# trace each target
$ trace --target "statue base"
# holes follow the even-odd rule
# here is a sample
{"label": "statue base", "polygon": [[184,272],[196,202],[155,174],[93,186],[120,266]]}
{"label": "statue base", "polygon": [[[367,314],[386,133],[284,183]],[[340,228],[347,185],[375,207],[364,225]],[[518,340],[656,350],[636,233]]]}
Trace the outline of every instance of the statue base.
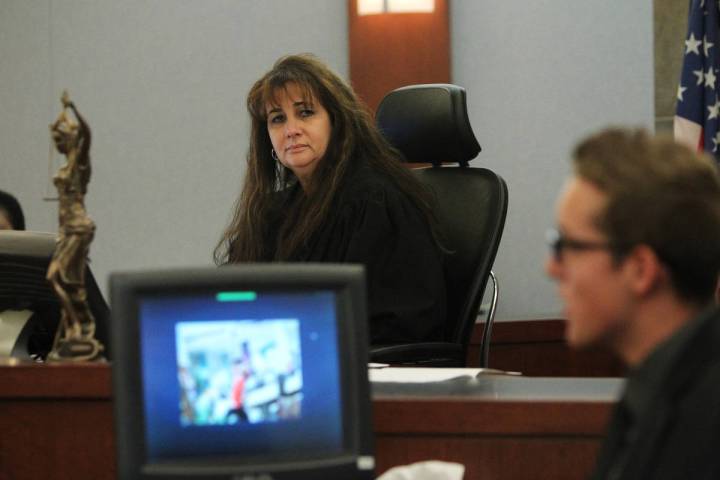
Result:
{"label": "statue base", "polygon": [[58,340],[53,349],[48,355],[47,362],[63,362],[68,361],[73,362],[78,361],[103,361],[105,360],[101,353],[104,349],[103,345],[94,338],[72,338],[68,339],[62,339]]}

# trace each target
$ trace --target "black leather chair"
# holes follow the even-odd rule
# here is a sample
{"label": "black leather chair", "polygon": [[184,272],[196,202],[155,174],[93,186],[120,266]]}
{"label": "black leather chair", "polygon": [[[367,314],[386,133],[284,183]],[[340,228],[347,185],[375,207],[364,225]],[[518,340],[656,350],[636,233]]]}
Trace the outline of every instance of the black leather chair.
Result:
{"label": "black leather chair", "polygon": [[494,280],[493,298],[489,306],[482,340],[480,366],[487,367],[491,332],[497,300],[497,282],[491,270],[504,228],[508,202],[507,185],[501,177],[486,168],[468,168],[468,162],[477,156],[481,149],[473,133],[468,119],[465,90],[459,86],[447,84],[426,84],[400,88],[387,94],[379,105],[376,116],[377,124],[390,143],[400,150],[407,162],[432,164],[432,167],[412,170],[421,182],[431,187],[437,198],[437,215],[447,247],[451,250],[446,259],[447,314],[446,337],[443,342],[375,346],[371,347],[371,361],[394,364],[454,367],[465,366],[469,341],[479,312],[483,295],[489,278]]}

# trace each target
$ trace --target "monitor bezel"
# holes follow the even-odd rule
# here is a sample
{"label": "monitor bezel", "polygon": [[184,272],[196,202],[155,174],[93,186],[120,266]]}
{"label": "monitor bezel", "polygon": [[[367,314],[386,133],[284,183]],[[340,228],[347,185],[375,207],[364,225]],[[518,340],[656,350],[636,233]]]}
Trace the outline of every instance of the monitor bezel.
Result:
{"label": "monitor bezel", "polygon": [[[367,316],[364,269],[361,265],[303,264],[242,264],[217,268],[207,267],[151,271],[119,272],[110,275],[110,287],[113,352],[113,383],[115,394],[115,420],[118,461],[118,478],[124,480],[169,478],[178,475],[188,479],[214,477],[231,479],[235,475],[267,474],[275,478],[308,479],[331,476],[339,478],[363,478],[363,471],[367,470],[367,478],[372,478],[372,436],[368,428],[352,428],[361,422],[368,426],[372,423],[369,398],[370,393],[367,371],[368,351]],[[145,441],[142,378],[142,366],[140,362],[140,335],[139,300],[141,296],[212,289],[219,290],[331,290],[336,292],[338,315],[342,318],[354,318],[353,322],[338,322],[337,327],[343,431],[343,451],[339,454],[282,462],[244,463],[237,459],[218,458],[186,459],[148,463],[145,457]],[[127,421],[122,419],[139,419],[139,421]]]}

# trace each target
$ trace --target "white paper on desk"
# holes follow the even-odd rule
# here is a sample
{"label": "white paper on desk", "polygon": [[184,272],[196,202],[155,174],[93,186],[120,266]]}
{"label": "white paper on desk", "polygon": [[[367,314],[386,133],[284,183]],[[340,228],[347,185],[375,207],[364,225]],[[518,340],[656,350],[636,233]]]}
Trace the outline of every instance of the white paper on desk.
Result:
{"label": "white paper on desk", "polygon": [[462,464],[438,461],[425,461],[403,466],[394,467],[377,478],[377,480],[462,480],[465,468]]}
{"label": "white paper on desk", "polygon": [[426,383],[443,381],[458,377],[467,376],[475,377],[482,369],[476,368],[394,368],[373,369],[369,369],[369,378],[371,382],[422,383]]}

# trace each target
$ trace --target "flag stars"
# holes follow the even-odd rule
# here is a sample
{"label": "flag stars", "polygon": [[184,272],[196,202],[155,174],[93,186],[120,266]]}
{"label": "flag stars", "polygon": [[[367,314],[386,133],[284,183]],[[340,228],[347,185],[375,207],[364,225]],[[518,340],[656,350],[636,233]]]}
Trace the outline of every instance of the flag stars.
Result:
{"label": "flag stars", "polygon": [[705,86],[710,88],[715,89],[715,87],[716,77],[712,67],[709,67],[707,72],[705,74]]}
{"label": "flag stars", "polygon": [[708,120],[715,119],[713,118],[718,118],[720,115],[720,101],[716,95],[716,100],[714,104],[706,107],[709,111]]}
{"label": "flag stars", "polygon": [[[720,165],[720,67],[720,39],[717,20],[720,8],[720,0],[691,0],[692,5],[689,12],[687,33],[683,40],[685,45],[681,81],[676,84],[676,120],[684,119],[688,123],[678,123],[675,132],[678,139],[691,145],[711,153]],[[683,125],[689,128],[683,129]]]}
{"label": "flag stars", "polygon": [[708,57],[709,55],[709,49],[715,45],[707,40],[707,36],[705,35],[702,42],[705,56]]}
{"label": "flag stars", "polygon": [[677,94],[677,99],[682,102],[684,100],[683,98],[683,94],[687,89],[688,88],[681,86],[683,85],[678,85]]}
{"label": "flag stars", "polygon": [[700,55],[699,46],[703,43],[694,37],[694,33],[691,31],[690,37],[685,41],[686,49],[685,55],[691,52]]}
{"label": "flag stars", "polygon": [[701,85],[704,81],[704,73],[702,69],[700,70],[694,70],[693,73],[697,78],[697,81],[696,85]]}
{"label": "flag stars", "polygon": [[720,131],[718,131],[712,139],[713,145],[714,145],[713,148],[712,152],[715,153],[716,153],[718,149],[718,145],[720,144]]}

